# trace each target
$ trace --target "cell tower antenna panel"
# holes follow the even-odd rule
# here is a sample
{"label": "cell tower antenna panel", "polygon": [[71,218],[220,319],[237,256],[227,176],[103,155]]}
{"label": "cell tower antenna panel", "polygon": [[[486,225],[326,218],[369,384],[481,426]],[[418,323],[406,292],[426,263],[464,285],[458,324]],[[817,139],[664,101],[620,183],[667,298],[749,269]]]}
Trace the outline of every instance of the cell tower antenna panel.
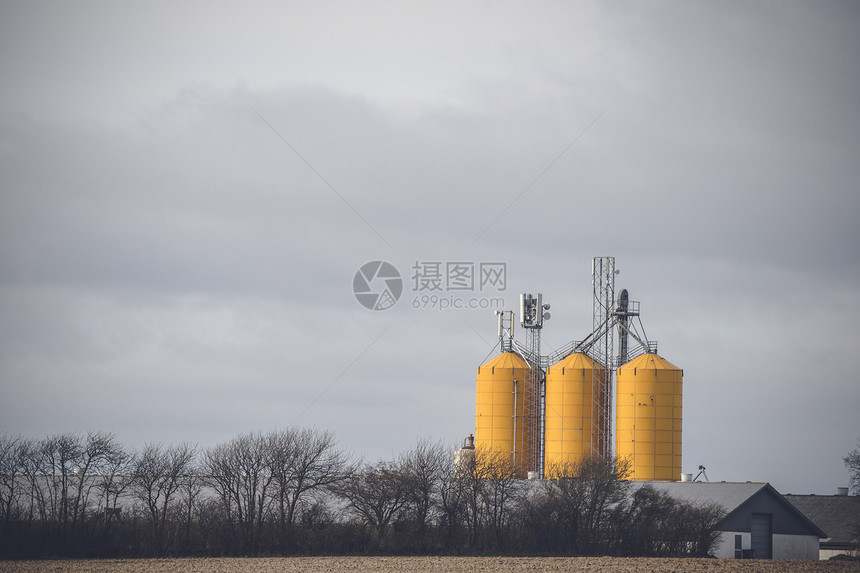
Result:
{"label": "cell tower antenna panel", "polygon": [[534,295],[524,293],[520,295],[520,323],[523,328],[534,328],[538,329],[542,328],[544,319],[549,319],[548,313],[544,314],[544,310],[548,310],[549,305],[544,305],[542,301],[542,293]]}
{"label": "cell tower antenna panel", "polygon": [[498,335],[502,352],[510,352],[512,348],[514,333],[514,313],[511,311],[495,311],[498,318]]}

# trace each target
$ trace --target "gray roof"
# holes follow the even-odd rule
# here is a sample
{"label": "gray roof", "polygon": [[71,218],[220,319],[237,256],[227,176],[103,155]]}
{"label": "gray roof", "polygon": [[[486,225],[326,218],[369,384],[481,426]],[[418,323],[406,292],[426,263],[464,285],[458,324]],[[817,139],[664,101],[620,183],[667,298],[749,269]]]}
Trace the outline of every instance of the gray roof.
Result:
{"label": "gray roof", "polygon": [[854,538],[854,532],[860,529],[860,496],[816,495],[794,495],[788,494],[783,497],[797,508],[819,527],[828,533],[830,542],[850,544]]}
{"label": "gray roof", "polygon": [[660,491],[664,491],[674,498],[682,501],[694,503],[714,503],[723,507],[728,514],[761,490],[767,487],[768,483],[736,482],[630,482],[634,489],[642,486],[649,485]]}
{"label": "gray roof", "polygon": [[[720,523],[727,526],[731,524],[737,525],[741,507],[749,503],[754,503],[751,499],[770,499],[775,504],[783,509],[783,514],[791,521],[779,527],[791,527],[793,533],[798,526],[804,531],[822,538],[827,537],[824,528],[786,500],[780,493],[767,483],[741,482],[655,482],[630,482],[633,490],[649,485],[659,491],[663,491],[678,500],[695,504],[717,504],[725,510],[726,515]],[[791,522],[799,525],[792,526]],[[765,498],[759,496],[760,492]],[[785,533],[791,532],[785,529]]]}

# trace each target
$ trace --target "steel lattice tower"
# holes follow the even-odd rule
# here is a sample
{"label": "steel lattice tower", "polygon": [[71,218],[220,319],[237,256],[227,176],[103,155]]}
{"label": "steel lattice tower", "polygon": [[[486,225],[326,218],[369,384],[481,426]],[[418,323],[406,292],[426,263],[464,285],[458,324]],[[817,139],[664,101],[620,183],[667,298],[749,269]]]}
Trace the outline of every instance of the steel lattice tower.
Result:
{"label": "steel lattice tower", "polygon": [[592,417],[592,435],[597,437],[596,444],[597,451],[592,451],[593,455],[608,457],[612,455],[612,418],[611,413],[614,366],[613,361],[613,323],[611,319],[613,315],[614,295],[615,261],[614,257],[594,257],[592,263],[593,305],[593,327],[596,338],[591,347],[591,357],[603,366],[603,372],[595,368],[592,381],[592,396],[593,404],[592,411],[598,415]]}
{"label": "steel lattice tower", "polygon": [[540,328],[531,328],[526,330],[528,334],[527,342],[532,360],[530,360],[529,380],[526,389],[524,408],[525,426],[527,445],[525,464],[525,472],[540,472],[541,432],[541,389],[543,382],[543,372],[540,366],[540,343],[541,333]]}
{"label": "steel lattice tower", "polygon": [[522,461],[524,473],[541,471],[542,451],[542,427],[544,371],[541,367],[540,343],[541,331],[544,319],[550,316],[543,311],[550,306],[542,304],[542,296],[539,292],[537,295],[523,294],[520,300],[520,310],[521,324],[527,334],[527,343],[523,354],[530,367],[528,382],[524,391],[523,418],[524,426],[525,450]]}

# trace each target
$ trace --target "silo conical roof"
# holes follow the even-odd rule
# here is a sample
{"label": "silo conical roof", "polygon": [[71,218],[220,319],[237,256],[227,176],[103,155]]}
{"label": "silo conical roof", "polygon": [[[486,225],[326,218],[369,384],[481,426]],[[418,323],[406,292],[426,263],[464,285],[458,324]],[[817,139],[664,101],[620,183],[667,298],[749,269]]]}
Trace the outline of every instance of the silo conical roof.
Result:
{"label": "silo conical roof", "polygon": [[626,363],[619,368],[621,370],[639,368],[649,368],[659,370],[681,370],[681,369],[662,357],[656,354],[644,354]]}
{"label": "silo conical roof", "polygon": [[603,367],[599,363],[583,353],[578,352],[569,355],[555,363],[550,368],[554,369],[563,368],[583,368],[590,369]]}
{"label": "silo conical roof", "polygon": [[480,366],[479,368],[529,368],[528,364],[522,357],[515,353],[511,352],[505,352],[496,356]]}

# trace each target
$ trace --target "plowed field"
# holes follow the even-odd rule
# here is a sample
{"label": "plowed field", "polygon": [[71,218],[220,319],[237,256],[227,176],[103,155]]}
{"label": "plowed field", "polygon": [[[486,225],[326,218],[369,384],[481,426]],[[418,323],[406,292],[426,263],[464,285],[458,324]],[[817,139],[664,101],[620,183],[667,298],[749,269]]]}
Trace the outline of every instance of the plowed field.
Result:
{"label": "plowed field", "polygon": [[647,573],[736,572],[773,573],[786,571],[809,572],[860,572],[860,562],[830,561],[783,561],[692,559],[663,559],[588,557],[571,558],[539,557],[516,558],[510,557],[297,557],[289,558],[162,559],[110,560],[0,561],[0,573],[14,572],[53,573],[309,573],[337,572],[374,573],[402,572],[407,573],[509,573],[594,572],[598,573],[619,572]]}

